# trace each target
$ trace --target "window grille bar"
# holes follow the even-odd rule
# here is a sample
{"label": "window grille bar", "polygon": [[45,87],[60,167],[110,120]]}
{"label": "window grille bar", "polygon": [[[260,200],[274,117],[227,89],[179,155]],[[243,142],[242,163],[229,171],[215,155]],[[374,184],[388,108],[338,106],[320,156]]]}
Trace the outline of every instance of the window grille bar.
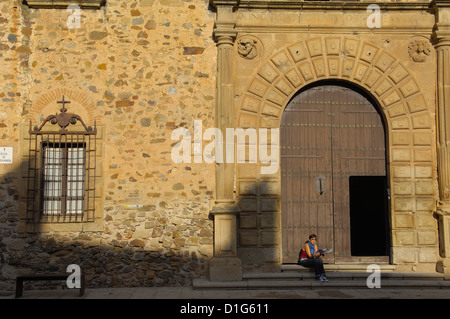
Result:
{"label": "window grille bar", "polygon": [[[61,114],[48,116],[40,126],[33,129],[30,122],[30,132],[27,184],[27,223],[38,223],[45,222],[54,223],[93,222],[95,217],[96,136],[96,128],[87,127],[78,115],[66,113],[65,103],[70,103],[63,98],[62,102]],[[73,131],[65,129],[70,125],[80,121],[85,131]],[[42,130],[47,123],[57,124],[62,128],[58,131],[52,130]]]}

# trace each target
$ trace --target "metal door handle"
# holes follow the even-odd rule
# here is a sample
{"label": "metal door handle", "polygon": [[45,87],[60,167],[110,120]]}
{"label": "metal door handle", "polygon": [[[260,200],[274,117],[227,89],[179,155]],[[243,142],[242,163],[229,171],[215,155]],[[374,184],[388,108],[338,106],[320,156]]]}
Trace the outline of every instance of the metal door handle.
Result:
{"label": "metal door handle", "polygon": [[326,189],[326,178],[323,176],[316,176],[315,179],[316,193],[318,193],[321,195],[323,194]]}

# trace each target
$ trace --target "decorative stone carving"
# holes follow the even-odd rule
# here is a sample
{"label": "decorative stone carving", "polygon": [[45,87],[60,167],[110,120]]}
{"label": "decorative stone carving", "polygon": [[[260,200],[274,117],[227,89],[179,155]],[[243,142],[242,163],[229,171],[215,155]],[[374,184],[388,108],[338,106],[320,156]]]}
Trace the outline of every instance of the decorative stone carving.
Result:
{"label": "decorative stone carving", "polygon": [[431,50],[431,46],[429,42],[425,40],[414,40],[409,43],[408,48],[408,52],[410,56],[414,62],[424,62],[426,59],[428,55],[429,57]]}
{"label": "decorative stone carving", "polygon": [[240,56],[245,59],[250,60],[255,59],[253,58],[257,57],[261,50],[260,45],[260,43],[256,38],[248,36],[243,36],[237,40],[237,51]]}

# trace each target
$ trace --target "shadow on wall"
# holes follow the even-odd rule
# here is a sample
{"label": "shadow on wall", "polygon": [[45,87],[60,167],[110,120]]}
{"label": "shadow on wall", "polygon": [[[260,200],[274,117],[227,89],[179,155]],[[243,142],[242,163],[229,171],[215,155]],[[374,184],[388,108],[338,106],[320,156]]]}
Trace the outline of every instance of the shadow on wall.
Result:
{"label": "shadow on wall", "polygon": [[[148,210],[142,210],[119,223],[103,218],[103,231],[87,232],[39,232],[39,223],[36,232],[21,232],[25,225],[25,212],[19,212],[22,191],[27,190],[22,173],[28,164],[23,162],[20,168],[1,177],[0,188],[0,291],[13,291],[17,275],[58,272],[66,272],[68,265],[75,264],[79,266],[86,277],[86,287],[131,287],[154,286],[187,286],[191,284],[191,279],[205,274],[208,268],[208,261],[212,254],[212,220],[191,218],[191,227],[174,227],[169,218],[164,219],[165,223],[157,224],[157,218],[153,227],[139,231],[139,239],[134,235],[138,225],[145,223],[147,217],[160,214],[153,214],[157,208],[152,205]],[[200,242],[197,246],[187,244],[188,240],[182,231],[187,229],[192,233],[197,228],[197,234],[190,234]],[[37,282],[32,284],[34,288],[58,288],[52,282]],[[160,243],[156,247],[150,243]],[[171,216],[167,212],[166,217]]]}
{"label": "shadow on wall", "polygon": [[252,182],[240,181],[237,202],[240,212],[237,222],[237,239],[238,255],[242,262],[244,271],[267,272],[279,271],[282,263],[281,222],[281,206],[279,190],[279,181],[274,179],[274,180]]}

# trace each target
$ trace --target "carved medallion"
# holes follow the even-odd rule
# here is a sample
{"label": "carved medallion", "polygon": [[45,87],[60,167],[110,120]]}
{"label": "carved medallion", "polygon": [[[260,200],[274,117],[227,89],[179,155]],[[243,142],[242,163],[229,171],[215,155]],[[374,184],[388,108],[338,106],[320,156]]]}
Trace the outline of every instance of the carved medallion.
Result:
{"label": "carved medallion", "polygon": [[237,51],[240,56],[245,59],[250,60],[251,60],[258,56],[261,47],[259,42],[255,37],[247,36],[243,36],[237,40]]}
{"label": "carved medallion", "polygon": [[426,59],[428,55],[429,57],[431,50],[431,46],[429,42],[425,40],[414,40],[409,43],[408,50],[410,56],[414,62],[424,62]]}

